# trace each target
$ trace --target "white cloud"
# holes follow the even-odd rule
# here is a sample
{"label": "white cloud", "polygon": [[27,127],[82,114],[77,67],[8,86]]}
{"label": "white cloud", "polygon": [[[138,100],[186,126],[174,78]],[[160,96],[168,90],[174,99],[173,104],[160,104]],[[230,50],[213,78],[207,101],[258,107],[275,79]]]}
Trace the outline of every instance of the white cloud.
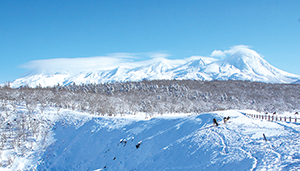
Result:
{"label": "white cloud", "polygon": [[245,53],[249,51],[254,51],[250,49],[250,46],[244,45],[238,45],[231,47],[229,50],[225,50],[224,53],[227,54],[231,55],[238,52],[245,52]]}
{"label": "white cloud", "polygon": [[106,56],[116,58],[121,58],[136,59],[140,57],[138,57],[139,53],[111,53]]}
{"label": "white cloud", "polygon": [[210,56],[214,57],[218,57],[222,58],[226,57],[226,55],[223,51],[219,50],[214,50],[211,54]]}
{"label": "white cloud", "polygon": [[250,46],[244,45],[237,45],[232,47],[228,50],[223,50],[225,51],[218,50],[214,50],[211,54],[210,56],[215,57],[220,57],[222,59],[229,55],[232,55],[238,53],[244,54],[251,53],[257,53],[254,50],[250,49]]}
{"label": "white cloud", "polygon": [[106,70],[113,69],[120,66],[136,67],[137,66],[152,62],[152,60],[144,61],[140,61],[143,57],[154,58],[152,59],[165,58],[171,55],[164,53],[112,53],[105,56],[93,57],[69,58],[59,58],[39,60],[35,60],[25,63],[19,67],[38,72],[44,72],[51,73],[64,70],[69,72],[74,73],[82,71],[97,70]]}
{"label": "white cloud", "polygon": [[166,58],[172,55],[165,53],[151,53],[148,55],[152,58]]}
{"label": "white cloud", "polygon": [[104,56],[102,57],[98,57],[76,58],[59,58],[53,59],[37,60],[31,61],[21,66],[23,68],[40,72],[46,71],[47,72],[55,72],[61,70],[66,70],[70,72],[76,72],[85,70],[91,70],[100,69],[104,70],[108,69],[112,69],[122,64],[122,63],[126,63],[132,61],[132,59],[130,58],[122,58],[115,56]]}

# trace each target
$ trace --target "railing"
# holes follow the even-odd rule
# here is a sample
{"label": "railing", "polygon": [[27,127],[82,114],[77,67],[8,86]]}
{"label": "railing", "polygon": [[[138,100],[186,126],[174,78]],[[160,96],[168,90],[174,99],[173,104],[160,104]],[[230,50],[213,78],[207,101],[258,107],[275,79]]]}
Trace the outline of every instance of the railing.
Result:
{"label": "railing", "polygon": [[292,122],[296,122],[298,121],[299,123],[300,119],[300,118],[294,117],[288,116],[290,117],[284,116],[272,115],[264,114],[266,115],[256,114],[245,114],[248,116],[254,118],[266,120],[271,121],[279,121]]}

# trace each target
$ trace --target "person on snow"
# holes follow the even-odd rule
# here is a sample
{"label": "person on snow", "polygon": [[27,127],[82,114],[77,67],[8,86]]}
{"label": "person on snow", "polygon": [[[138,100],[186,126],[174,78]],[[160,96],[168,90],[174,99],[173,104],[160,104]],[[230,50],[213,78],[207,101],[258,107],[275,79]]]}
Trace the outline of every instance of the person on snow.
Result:
{"label": "person on snow", "polygon": [[225,125],[227,122],[230,118],[229,115],[228,117],[224,117],[224,118],[223,120]]}
{"label": "person on snow", "polygon": [[214,117],[213,122],[213,124],[217,126],[219,125],[216,119]]}
{"label": "person on snow", "polygon": [[138,144],[136,146],[137,150],[139,148],[142,142],[141,140],[139,143],[138,141]]}

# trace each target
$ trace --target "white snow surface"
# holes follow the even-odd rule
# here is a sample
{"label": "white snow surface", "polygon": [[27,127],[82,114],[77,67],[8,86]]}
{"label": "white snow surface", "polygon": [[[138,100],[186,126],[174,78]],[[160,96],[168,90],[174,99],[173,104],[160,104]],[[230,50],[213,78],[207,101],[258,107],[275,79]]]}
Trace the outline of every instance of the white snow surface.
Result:
{"label": "white snow surface", "polygon": [[54,72],[45,71],[28,75],[22,78],[17,79],[10,84],[14,88],[27,85],[31,87],[42,86],[42,87],[53,86],[58,84],[63,85],[67,85],[73,83],[79,84],[102,83],[110,82],[139,81],[144,79],[151,80],[159,80],[163,79],[170,80],[175,79],[182,80],[186,79],[199,80],[205,80],[209,81],[214,80],[245,80],[275,83],[292,83],[300,79],[299,75],[291,74],[276,68],[271,65],[265,60],[254,50],[245,47],[241,47],[235,49],[228,57],[223,60],[219,60],[215,58],[205,57],[195,57],[187,58],[190,60],[179,60],[175,61],[162,58],[157,58],[144,62],[139,62],[121,65],[113,69],[106,69],[102,68],[87,70],[79,70],[75,73],[62,70]]}
{"label": "white snow surface", "polygon": [[[258,114],[258,112],[250,111],[229,110],[198,114],[169,114],[159,115],[149,119],[145,113],[140,113],[136,115],[127,115],[112,117],[100,117],[64,109],[59,111],[54,108],[50,108],[42,113],[37,111],[33,112],[33,117],[44,120],[45,124],[40,127],[40,132],[48,133],[33,139],[34,143],[32,150],[27,149],[29,142],[25,145],[26,155],[20,155],[18,149],[4,148],[1,154],[1,163],[6,163],[9,158],[14,158],[12,165],[3,165],[1,170],[102,170],[207,170],[300,170],[300,141],[299,137],[300,129],[299,123],[288,123],[279,121],[273,122],[247,117],[244,113]],[[217,119],[219,126],[212,126],[213,117]],[[230,116],[229,121],[225,124],[222,118]],[[6,120],[12,122],[16,115],[12,115]],[[18,111],[25,111],[25,107],[19,106]],[[281,114],[291,116],[290,112]],[[266,135],[267,141],[262,137]],[[135,146],[140,144],[139,149]]]}

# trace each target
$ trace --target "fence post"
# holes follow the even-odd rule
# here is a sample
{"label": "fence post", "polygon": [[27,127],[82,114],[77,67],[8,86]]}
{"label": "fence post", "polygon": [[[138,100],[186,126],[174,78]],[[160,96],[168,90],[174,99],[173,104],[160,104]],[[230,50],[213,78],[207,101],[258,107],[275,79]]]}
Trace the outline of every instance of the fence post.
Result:
{"label": "fence post", "polygon": [[286,121],[286,115],[284,118],[284,121]]}
{"label": "fence post", "polygon": [[268,121],[270,121],[270,114],[268,117]]}
{"label": "fence post", "polygon": [[290,115],[289,120],[291,123],[291,117]]}

